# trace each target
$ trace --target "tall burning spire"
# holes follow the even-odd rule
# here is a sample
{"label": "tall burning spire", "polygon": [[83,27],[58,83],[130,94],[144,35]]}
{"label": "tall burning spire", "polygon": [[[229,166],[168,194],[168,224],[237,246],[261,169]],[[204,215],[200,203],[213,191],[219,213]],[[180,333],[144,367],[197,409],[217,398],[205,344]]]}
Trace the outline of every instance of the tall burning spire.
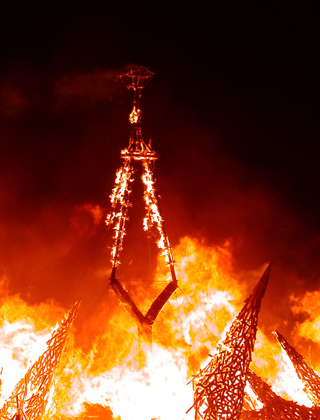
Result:
{"label": "tall burning spire", "polygon": [[233,322],[223,341],[218,344],[216,353],[208,365],[194,378],[197,386],[194,395],[194,405],[192,406],[195,410],[195,419],[200,418],[206,420],[239,420],[243,406],[247,372],[250,364],[256,336],[258,319],[258,315],[267,284],[271,268],[271,264],[269,264],[250,297],[246,301],[244,307]]}
{"label": "tall burning spire", "polygon": [[305,390],[314,405],[320,406],[320,378],[318,374],[307,364],[303,356],[296,351],[282,335],[278,332],[274,330],[274,335],[275,335],[279,343],[283,349],[289,357],[294,367],[298,377],[302,380],[305,386]]}
{"label": "tall burning spire", "polygon": [[[158,195],[154,187],[155,181],[153,175],[154,162],[160,156],[151,148],[151,140],[147,144],[143,139],[141,129],[141,120],[142,112],[140,108],[141,91],[155,74],[146,68],[142,67],[117,76],[128,89],[134,92],[133,108],[129,116],[129,120],[132,126],[128,147],[121,151],[120,155],[123,160],[122,167],[117,171],[115,185],[110,196],[112,210],[107,216],[106,223],[108,227],[114,226],[114,241],[111,253],[112,270],[110,279],[111,286],[143,331],[150,335],[152,325],[164,305],[177,288],[177,283],[171,246],[165,229],[164,220],[160,208]],[[142,180],[144,188],[144,197],[146,213],[143,223],[144,230],[149,231],[155,227],[159,238],[157,244],[163,255],[171,273],[171,281],[152,304],[147,313],[144,316],[116,277],[117,269],[120,264],[120,254],[122,250],[128,211],[131,206],[130,197],[131,192],[130,185],[133,180],[134,169],[133,164],[138,161],[142,163]]]}
{"label": "tall burning spire", "polygon": [[43,418],[46,410],[50,392],[53,382],[54,375],[60,361],[67,342],[69,331],[74,321],[80,302],[77,302],[73,308],[69,313],[67,318],[61,323],[59,327],[52,335],[47,344],[47,349],[29,369],[25,375],[17,384],[12,394],[0,410],[0,420],[12,420],[14,417],[26,420],[39,420]]}

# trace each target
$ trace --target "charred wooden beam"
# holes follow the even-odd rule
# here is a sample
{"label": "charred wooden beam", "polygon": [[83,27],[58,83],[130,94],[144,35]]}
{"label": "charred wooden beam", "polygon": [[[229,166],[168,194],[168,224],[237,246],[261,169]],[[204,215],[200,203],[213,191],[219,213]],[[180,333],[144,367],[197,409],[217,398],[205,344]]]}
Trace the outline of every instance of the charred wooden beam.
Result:
{"label": "charred wooden beam", "polygon": [[153,302],[145,316],[146,321],[151,325],[155,322],[156,318],[166,303],[170,298],[173,293],[174,293],[178,286],[176,281],[171,281],[159,295],[154,302]]}
{"label": "charred wooden beam", "polygon": [[111,287],[125,307],[128,312],[137,323],[138,324],[139,332],[142,332],[150,342],[152,338],[152,326],[163,307],[177,288],[177,282],[170,282],[160,294],[152,304],[145,316],[140,310],[132,299],[127,291],[121,284],[117,279],[113,278],[110,282]]}

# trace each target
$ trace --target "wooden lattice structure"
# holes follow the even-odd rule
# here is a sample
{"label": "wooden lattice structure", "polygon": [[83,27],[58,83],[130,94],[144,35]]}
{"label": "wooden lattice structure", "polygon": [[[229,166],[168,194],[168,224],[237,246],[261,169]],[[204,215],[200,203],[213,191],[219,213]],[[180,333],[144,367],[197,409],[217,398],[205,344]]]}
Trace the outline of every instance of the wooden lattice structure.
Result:
{"label": "wooden lattice structure", "polygon": [[209,364],[194,377],[197,386],[194,395],[194,404],[189,410],[195,408],[195,419],[214,420],[239,420],[243,406],[247,371],[250,364],[256,336],[258,319],[258,315],[267,284],[271,268],[271,264],[269,264],[250,297],[246,301],[244,307],[233,322],[223,341],[218,344],[216,353],[212,358]]}
{"label": "wooden lattice structure", "polygon": [[68,339],[68,333],[74,321],[80,302],[77,302],[66,318],[54,332],[48,341],[46,350],[28,370],[24,377],[18,382],[11,395],[0,410],[0,420],[10,420],[15,417],[26,420],[42,420],[46,409],[49,396],[49,392],[53,383],[54,375],[60,361]]}
{"label": "wooden lattice structure", "polygon": [[[109,227],[113,226],[114,232],[114,242],[111,253],[112,270],[110,280],[111,287],[139,326],[139,330],[144,332],[151,340],[152,326],[157,316],[177,287],[177,283],[171,246],[166,232],[163,218],[159,203],[159,197],[154,187],[155,180],[153,174],[154,163],[160,156],[151,148],[151,140],[147,143],[142,139],[141,124],[142,113],[140,107],[141,92],[154,74],[146,68],[139,68],[118,76],[128,89],[133,90],[134,94],[133,108],[129,118],[132,128],[128,147],[120,152],[123,160],[123,166],[117,171],[115,185],[110,196],[112,210],[107,216],[105,224]],[[116,277],[117,270],[121,262],[120,255],[123,248],[123,241],[125,234],[125,228],[129,209],[132,205],[130,201],[131,187],[135,170],[134,165],[137,161],[142,164],[142,179],[144,190],[143,196],[145,201],[146,215],[143,221],[144,230],[150,232],[153,228],[159,237],[157,244],[163,255],[171,273],[171,281],[153,302],[146,314],[141,313],[127,291]]]}
{"label": "wooden lattice structure", "polygon": [[279,343],[290,359],[294,367],[298,377],[302,380],[305,386],[304,390],[315,406],[320,406],[320,377],[306,362],[303,356],[295,350],[283,336],[278,332],[274,330],[274,335],[275,335]]}
{"label": "wooden lattice structure", "polygon": [[316,407],[309,408],[292,401],[288,401],[279,396],[274,392],[272,390],[270,386],[257,375],[253,371],[249,370],[248,372],[247,379],[251,387],[259,400],[263,405],[263,409],[256,411],[243,411],[241,415],[241,420],[257,419],[270,420],[320,420],[320,409]]}

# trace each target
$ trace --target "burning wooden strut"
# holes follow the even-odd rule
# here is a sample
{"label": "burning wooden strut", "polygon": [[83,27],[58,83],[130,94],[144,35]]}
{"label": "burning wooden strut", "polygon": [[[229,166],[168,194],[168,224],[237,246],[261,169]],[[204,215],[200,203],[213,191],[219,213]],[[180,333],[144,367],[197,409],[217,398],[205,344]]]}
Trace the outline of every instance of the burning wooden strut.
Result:
{"label": "burning wooden strut", "polygon": [[[177,283],[171,246],[165,228],[164,221],[159,204],[159,197],[154,187],[155,181],[153,175],[154,162],[160,157],[151,147],[151,141],[147,143],[143,140],[141,130],[141,122],[142,112],[140,108],[141,91],[155,74],[146,68],[139,68],[117,76],[128,89],[134,92],[133,108],[129,116],[129,120],[132,126],[128,147],[121,151],[120,155],[123,160],[122,166],[116,173],[115,185],[110,196],[112,211],[107,215],[106,224],[110,228],[113,224],[114,234],[114,241],[111,253],[112,270],[110,280],[111,287],[124,304],[131,315],[146,334],[150,335],[151,328],[157,316],[177,287]],[[143,223],[144,230],[149,231],[155,227],[159,238],[157,244],[163,255],[170,270],[172,280],[164,289],[153,303],[144,316],[116,277],[117,269],[121,263],[120,254],[122,250],[128,211],[131,206],[130,197],[131,192],[130,185],[133,180],[134,162],[141,162],[143,171],[141,177],[144,188],[144,197],[146,213]]]}
{"label": "burning wooden strut", "polygon": [[262,410],[252,411],[244,411],[241,415],[241,420],[248,420],[252,419],[269,420],[320,420],[320,409],[316,407],[309,408],[292,401],[285,400],[272,391],[271,387],[252,371],[249,369],[247,377],[248,382],[260,401],[263,405]]}
{"label": "burning wooden strut", "polygon": [[47,343],[47,349],[29,369],[25,375],[17,384],[12,394],[0,410],[0,420],[41,420],[45,414],[49,397],[49,393],[53,384],[54,375],[60,361],[68,339],[68,334],[76,316],[80,301],[78,301],[69,313],[67,318],[62,322],[56,331],[55,330]]}
{"label": "burning wooden strut", "polygon": [[190,409],[195,408],[195,419],[212,420],[239,420],[243,407],[247,374],[251,360],[256,336],[258,320],[258,314],[260,310],[261,302],[265,292],[271,268],[271,264],[269,264],[250,297],[247,299],[245,304],[241,311],[233,322],[223,341],[218,344],[216,353],[212,358],[208,365],[195,376],[196,388],[194,395],[194,403]]}
{"label": "burning wooden strut", "polygon": [[274,335],[275,335],[279,343],[283,349],[289,357],[294,367],[298,377],[302,380],[305,386],[305,391],[315,406],[320,406],[320,378],[318,374],[307,364],[303,356],[296,351],[282,335],[278,332],[274,330]]}

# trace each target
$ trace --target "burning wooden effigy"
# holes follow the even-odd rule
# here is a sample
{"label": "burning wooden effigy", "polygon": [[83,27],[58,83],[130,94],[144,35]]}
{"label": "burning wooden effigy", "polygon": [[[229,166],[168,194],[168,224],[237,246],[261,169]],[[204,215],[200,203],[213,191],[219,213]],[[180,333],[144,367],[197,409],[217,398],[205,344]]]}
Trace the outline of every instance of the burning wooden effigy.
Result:
{"label": "burning wooden effigy", "polygon": [[[151,341],[152,333],[151,328],[157,316],[177,287],[177,283],[172,252],[159,203],[159,197],[154,187],[153,167],[158,155],[151,147],[151,139],[147,144],[142,137],[141,124],[142,112],[140,108],[141,92],[154,74],[146,68],[139,68],[123,74],[117,77],[124,83],[126,87],[134,92],[133,108],[129,116],[129,120],[132,126],[128,147],[120,152],[123,164],[116,174],[115,186],[110,197],[112,210],[107,216],[106,223],[108,227],[114,225],[114,242],[111,253],[112,268],[110,282],[112,288],[128,311],[138,324],[139,329]],[[143,221],[144,230],[149,231],[155,226],[159,236],[157,244],[163,255],[171,273],[171,281],[154,301],[145,315],[139,309],[127,291],[116,277],[117,269],[121,262],[120,258],[125,232],[125,225],[128,218],[128,210],[131,205],[130,201],[131,185],[133,179],[134,169],[133,162],[141,162],[143,170],[141,178],[144,186],[144,196],[146,215]]]}

